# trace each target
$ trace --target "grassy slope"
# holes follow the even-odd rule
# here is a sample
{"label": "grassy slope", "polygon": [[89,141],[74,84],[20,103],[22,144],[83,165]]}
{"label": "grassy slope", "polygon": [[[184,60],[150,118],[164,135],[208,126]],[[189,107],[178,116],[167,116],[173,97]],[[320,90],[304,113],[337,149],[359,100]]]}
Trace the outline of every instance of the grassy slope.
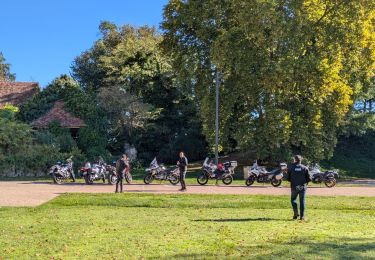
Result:
{"label": "grassy slope", "polygon": [[273,256],[290,259],[313,258],[375,258],[375,202],[374,198],[344,197],[308,197],[308,220],[304,222],[290,220],[291,212],[288,197],[280,196],[189,195],[115,194],[67,194],[37,208],[0,208],[0,259],[20,258],[103,258],[107,259],[120,258],[172,258],[211,258],[216,259],[225,257],[236,258],[244,257],[269,258]]}

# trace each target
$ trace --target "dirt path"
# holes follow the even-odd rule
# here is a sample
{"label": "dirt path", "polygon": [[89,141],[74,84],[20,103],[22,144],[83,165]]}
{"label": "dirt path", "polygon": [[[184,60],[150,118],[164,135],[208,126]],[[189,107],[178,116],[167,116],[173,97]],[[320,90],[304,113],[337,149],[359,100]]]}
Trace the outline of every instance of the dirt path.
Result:
{"label": "dirt path", "polygon": [[[64,193],[113,193],[115,187],[105,184],[95,184],[90,186],[80,183],[68,183],[61,185],[55,185],[49,182],[27,181],[21,181],[17,182],[11,181],[9,182],[0,182],[0,206],[36,206],[46,202]],[[237,194],[260,195],[289,195],[290,191],[288,187],[283,187],[275,188],[271,186],[260,186],[250,187],[231,185],[232,186],[212,185],[207,186],[193,185],[189,185],[187,193],[195,194]],[[375,197],[375,187],[336,187],[331,189],[327,188],[310,187],[308,191],[308,195],[325,196],[371,196]],[[179,186],[174,186],[166,184],[154,184],[150,185],[133,184],[129,185],[125,185],[125,192],[153,193],[179,193]]]}

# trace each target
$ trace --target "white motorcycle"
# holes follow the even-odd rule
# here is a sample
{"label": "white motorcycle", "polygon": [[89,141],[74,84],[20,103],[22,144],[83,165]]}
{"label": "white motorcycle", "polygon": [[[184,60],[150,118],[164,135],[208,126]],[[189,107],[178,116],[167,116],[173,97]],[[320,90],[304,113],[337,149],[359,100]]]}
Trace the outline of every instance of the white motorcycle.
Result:
{"label": "white motorcycle", "polygon": [[105,180],[108,174],[107,169],[107,164],[101,159],[96,163],[91,164],[90,162],[86,162],[85,166],[80,168],[80,172],[81,176],[85,179],[86,184],[93,184],[94,181],[101,180],[105,183]]}
{"label": "white motorcycle", "polygon": [[249,176],[246,180],[245,182],[246,186],[250,186],[256,181],[259,183],[271,183],[272,186],[277,187],[281,185],[284,175],[287,174],[288,169],[287,168],[287,164],[285,163],[280,163],[278,168],[274,169],[271,171],[267,171],[265,167],[262,167],[258,165],[257,161],[254,161],[254,163],[252,167],[250,167],[249,172]]}
{"label": "white motorcycle", "polygon": [[52,177],[54,181],[54,183],[59,184],[61,184],[66,180],[70,178],[72,178],[72,179],[74,183],[76,179],[75,178],[73,167],[73,162],[72,157],[71,157],[67,159],[66,163],[56,162],[58,163],[54,165],[50,168],[49,173]]}

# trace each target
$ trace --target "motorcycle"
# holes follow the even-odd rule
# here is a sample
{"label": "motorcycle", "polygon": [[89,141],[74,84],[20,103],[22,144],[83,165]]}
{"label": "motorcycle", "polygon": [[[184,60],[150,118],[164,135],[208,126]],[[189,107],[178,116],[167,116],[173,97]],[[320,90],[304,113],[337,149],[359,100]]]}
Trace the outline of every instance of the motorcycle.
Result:
{"label": "motorcycle", "polygon": [[[116,161],[114,161],[113,160],[112,165],[108,165],[106,166],[107,172],[109,172],[108,180],[109,184],[116,184],[118,177],[117,178],[116,167]],[[123,173],[125,180],[128,184],[132,183],[133,179],[129,168],[128,168],[124,170]]]}
{"label": "motorcycle", "polygon": [[163,164],[159,165],[155,157],[151,163],[150,162],[150,167],[145,169],[146,173],[146,175],[144,178],[144,182],[145,184],[149,184],[153,182],[153,180],[160,180],[160,181],[164,180],[168,180],[172,185],[176,185],[180,182],[179,169],[176,165],[176,167],[172,169],[167,169]]}
{"label": "motorcycle", "polygon": [[76,181],[73,168],[73,162],[72,157],[71,157],[67,159],[66,163],[56,162],[58,163],[54,165],[50,168],[49,172],[53,179],[55,184],[61,184],[66,180],[70,178],[72,178],[73,182],[75,182]]}
{"label": "motorcycle", "polygon": [[246,180],[245,182],[246,186],[250,186],[256,181],[259,183],[271,183],[272,187],[277,187],[281,185],[284,175],[286,175],[288,170],[287,168],[287,164],[285,163],[280,163],[278,168],[274,169],[271,172],[267,171],[265,167],[262,167],[258,165],[257,161],[256,160],[251,168],[250,166],[249,172],[249,176]]}
{"label": "motorcycle", "polygon": [[90,162],[87,162],[84,167],[80,168],[80,172],[81,176],[85,179],[85,183],[88,184],[93,184],[93,182],[97,180],[102,180],[104,184],[107,174],[107,166],[105,162],[101,159],[98,159],[100,160],[96,163],[91,164]]}
{"label": "motorcycle", "polygon": [[221,180],[225,185],[229,185],[231,184],[233,180],[234,170],[237,166],[238,165],[237,161],[230,161],[222,163],[220,163],[216,165],[208,158],[206,158],[203,164],[202,169],[202,173],[197,177],[197,181],[200,185],[204,185],[207,184],[208,180],[211,179],[215,179],[216,181]]}
{"label": "motorcycle", "polygon": [[319,165],[317,164],[314,165],[310,167],[309,168],[309,172],[311,179],[313,183],[320,183],[324,182],[325,186],[329,188],[331,188],[335,186],[339,177],[337,171],[331,171],[333,170],[322,172]]}

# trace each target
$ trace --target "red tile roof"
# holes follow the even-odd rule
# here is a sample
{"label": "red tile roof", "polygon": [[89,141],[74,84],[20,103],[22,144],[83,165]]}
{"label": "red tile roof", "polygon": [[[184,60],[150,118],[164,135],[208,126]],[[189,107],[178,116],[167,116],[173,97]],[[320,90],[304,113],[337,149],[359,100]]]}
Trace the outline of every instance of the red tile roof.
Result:
{"label": "red tile roof", "polygon": [[73,115],[68,112],[64,110],[64,102],[62,101],[56,101],[52,109],[44,115],[41,117],[35,120],[31,123],[32,126],[36,128],[46,128],[53,122],[59,122],[61,126],[61,127],[68,128],[81,128],[86,126],[86,125],[83,120],[73,116]]}
{"label": "red tile roof", "polygon": [[0,81],[0,107],[1,107],[7,104],[18,105],[24,102],[38,92],[39,88],[38,87],[38,83],[34,82],[16,82],[4,81]]}

